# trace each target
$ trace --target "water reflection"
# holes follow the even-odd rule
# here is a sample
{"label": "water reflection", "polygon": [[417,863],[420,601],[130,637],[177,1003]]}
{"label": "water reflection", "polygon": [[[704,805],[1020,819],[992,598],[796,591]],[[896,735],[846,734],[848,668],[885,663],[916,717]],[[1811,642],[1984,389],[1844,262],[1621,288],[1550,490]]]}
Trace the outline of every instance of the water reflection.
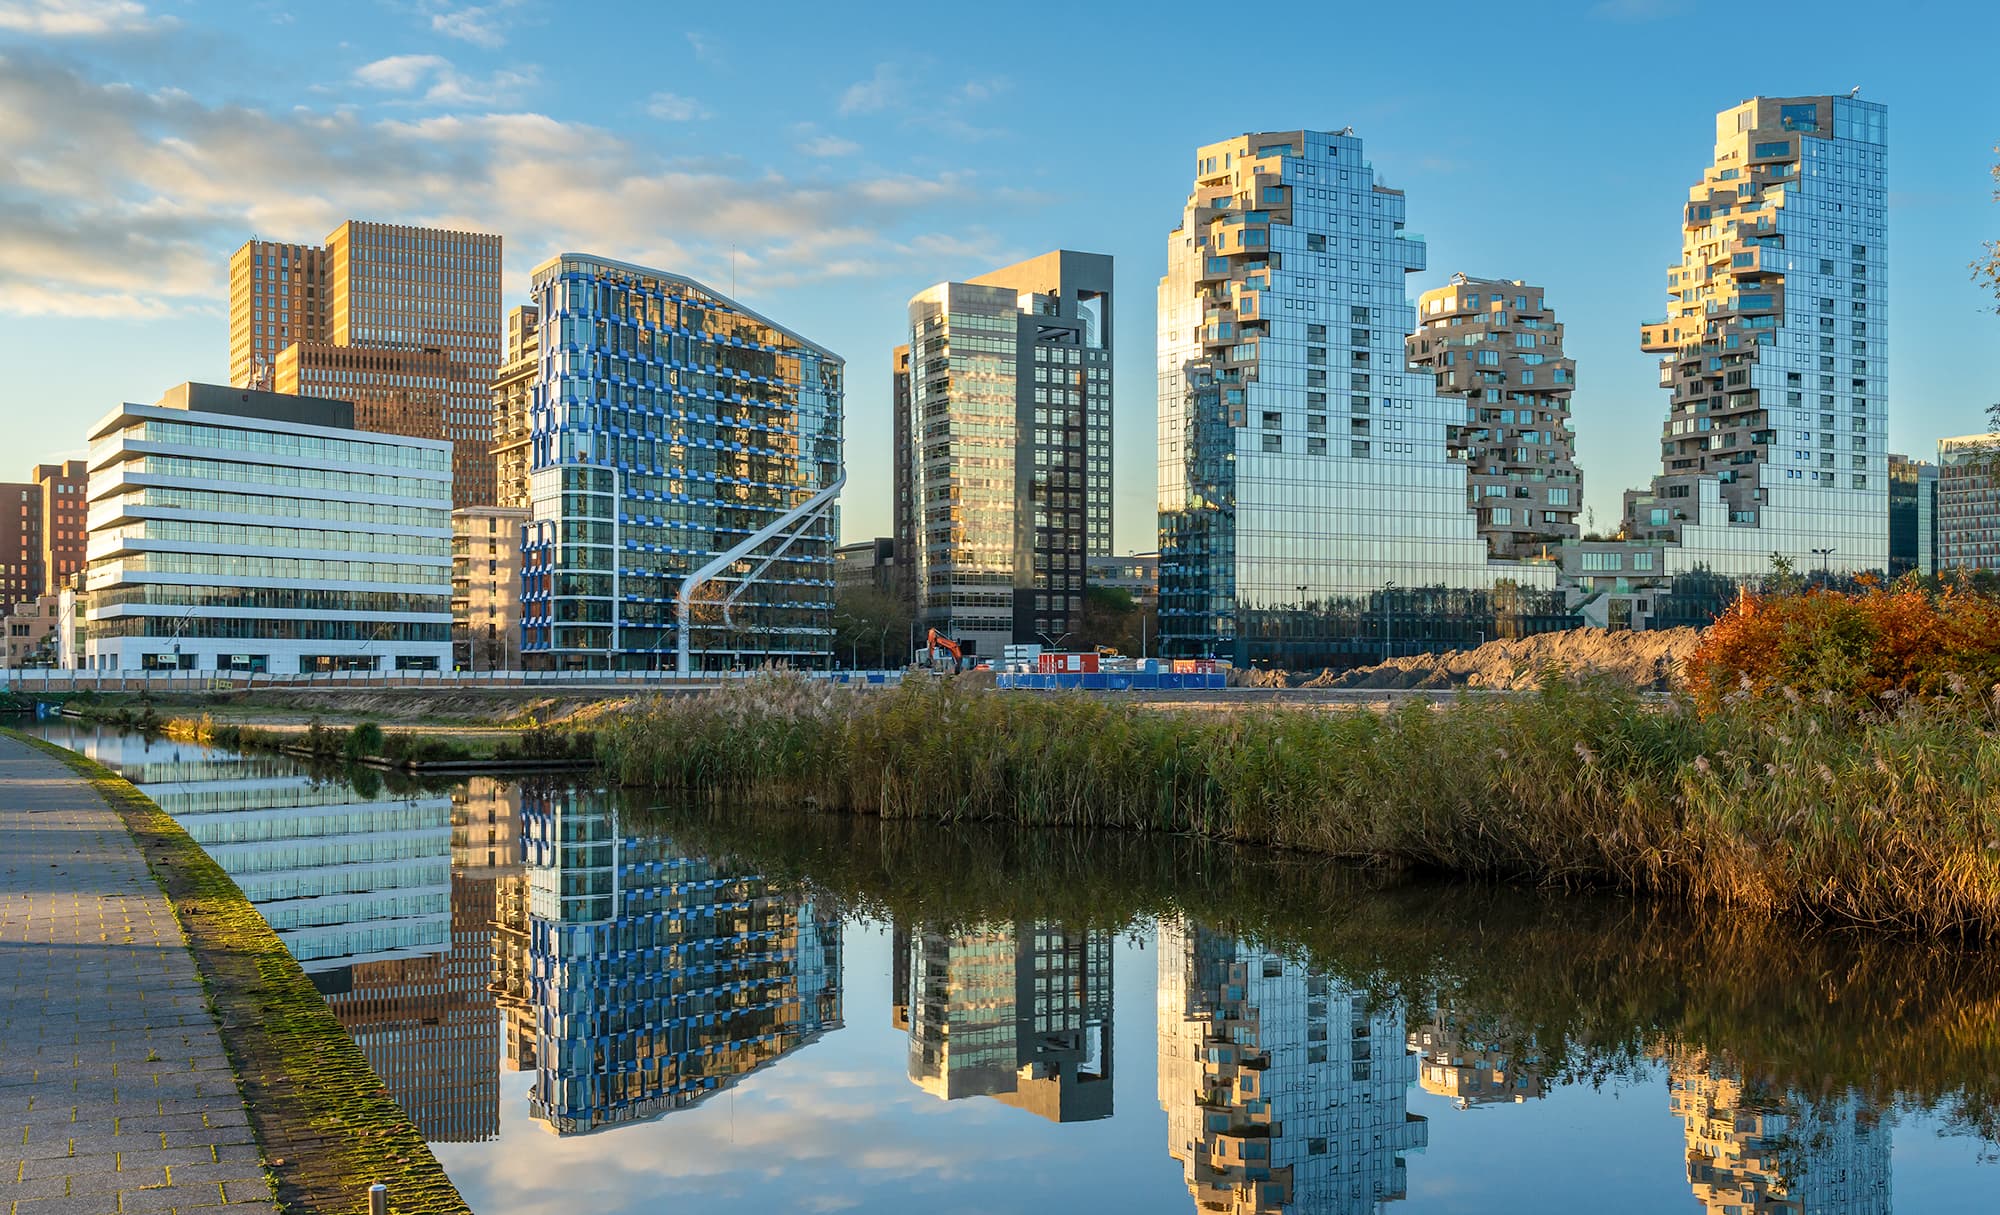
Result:
{"label": "water reflection", "polygon": [[520,806],[521,840],[528,880],[527,997],[536,1017],[531,1112],[558,1133],[575,1133],[648,1118],[690,1106],[841,1025],[839,923],[794,886],[689,855],[669,837],[626,830],[616,805],[601,793],[546,787],[528,791]]}
{"label": "water reflection", "polygon": [[[315,778],[288,762],[84,730],[68,741],[127,773],[211,850],[267,915],[481,1212],[656,1210],[659,1193],[759,1209],[1116,1209],[1331,1215],[1395,1209],[1544,1210],[1557,1143],[1566,1184],[1583,1193],[1632,1195],[1640,1209],[1735,1215],[1889,1215],[1897,1180],[1926,1196],[1905,1209],[1979,1208],[1989,1174],[1961,1156],[1940,1167],[1940,1129],[1992,1151],[2000,1082],[2000,967],[1990,955],[1943,944],[1803,932],[1788,924],[1695,918],[1632,902],[1424,885],[1184,840],[1029,833],[704,808],[662,809],[596,790],[481,780],[440,791]],[[1896,1158],[1913,1147],[1932,1154],[1914,1169]]]}
{"label": "water reflection", "polygon": [[891,1021],[909,1034],[909,1077],[920,1089],[946,1101],[980,1095],[1058,1123],[1105,1119],[1113,1113],[1111,933],[1073,930],[1047,921],[1025,921],[950,932],[935,923],[895,926],[891,949],[894,968]]}
{"label": "water reflection", "polygon": [[1407,1110],[1408,1091],[1417,1074],[1417,1059],[1403,1048],[1404,1009],[1243,940],[1183,921],[1162,921],[1158,928],[1158,1081],[1161,1106],[1167,1113],[1170,1154],[1179,1160],[1200,1211],[1335,1213],[1366,1212],[1407,1192],[1405,1153],[1427,1146],[1428,1123]]}

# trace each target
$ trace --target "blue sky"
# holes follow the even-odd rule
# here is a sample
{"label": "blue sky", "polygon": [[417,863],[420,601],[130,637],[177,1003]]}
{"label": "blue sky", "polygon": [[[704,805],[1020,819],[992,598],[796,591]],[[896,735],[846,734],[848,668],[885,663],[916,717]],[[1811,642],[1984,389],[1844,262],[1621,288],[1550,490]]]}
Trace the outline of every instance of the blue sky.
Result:
{"label": "blue sky", "polygon": [[1408,191],[1409,226],[1430,238],[1430,270],[1410,278],[1412,295],[1458,271],[1539,281],[1567,326],[1586,499],[1600,522],[1616,519],[1618,494],[1654,471],[1664,399],[1636,326],[1664,313],[1664,267],[1678,255],[1677,205],[1710,156],[1714,112],[1750,95],[1843,92],[1855,85],[1890,106],[1890,400],[1892,449],[1924,454],[1939,436],[1978,429],[1984,407],[2000,398],[2000,321],[1966,267],[2000,226],[1989,173],[2000,123],[1991,70],[2000,6],[1824,3],[1805,10],[1653,0],[1527,5],[1070,5],[1009,15],[1004,6],[561,4],[541,0],[198,4],[184,0],[0,0],[0,354],[9,370],[2,432],[19,465],[81,452],[83,427],[121,400],[149,401],[179,380],[226,378],[226,255],[248,235],[316,241],[343,217],[470,226],[504,234],[510,305],[535,261],[575,248],[693,273],[836,350],[849,360],[847,536],[887,530],[888,360],[913,292],[1060,245],[1117,257],[1117,547],[1153,547],[1153,296],[1198,145],[1250,130],[1354,126],[1385,183]]}

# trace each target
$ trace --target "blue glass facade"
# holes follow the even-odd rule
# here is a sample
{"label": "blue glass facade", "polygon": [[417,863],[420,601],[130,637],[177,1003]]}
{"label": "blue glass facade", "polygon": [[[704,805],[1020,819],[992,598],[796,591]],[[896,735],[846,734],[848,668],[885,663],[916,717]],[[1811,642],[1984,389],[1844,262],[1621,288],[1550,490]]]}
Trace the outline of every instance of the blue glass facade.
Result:
{"label": "blue glass facade", "polygon": [[839,921],[789,885],[683,854],[669,837],[628,832],[606,794],[555,789],[523,791],[521,828],[529,884],[527,964],[530,1001],[537,1019],[532,1114],[565,1135],[648,1118],[693,1104],[842,1024]]}
{"label": "blue glass facade", "polygon": [[1463,401],[1438,396],[1433,375],[1406,367],[1405,341],[1418,321],[1403,276],[1425,267],[1426,244],[1404,227],[1404,195],[1379,184],[1358,139],[1347,133],[1293,131],[1245,135],[1198,150],[1195,183],[1179,226],[1170,234],[1168,270],[1159,283],[1159,397],[1160,629],[1163,655],[1224,657],[1240,665],[1339,666],[1576,625],[1558,589],[1555,561],[1494,561],[1467,504],[1466,470],[1447,440],[1466,421]]}
{"label": "blue glass facade", "polygon": [[531,388],[529,519],[524,539],[522,652],[527,665],[563,669],[669,667],[685,626],[696,666],[711,669],[774,663],[808,667],[828,666],[831,646],[833,513],[824,512],[789,543],[775,538],[702,587],[683,622],[675,599],[688,575],[837,483],[843,463],[844,363],[839,357],[690,279],[595,257],[565,253],[535,269],[531,284],[540,326],[539,364]]}

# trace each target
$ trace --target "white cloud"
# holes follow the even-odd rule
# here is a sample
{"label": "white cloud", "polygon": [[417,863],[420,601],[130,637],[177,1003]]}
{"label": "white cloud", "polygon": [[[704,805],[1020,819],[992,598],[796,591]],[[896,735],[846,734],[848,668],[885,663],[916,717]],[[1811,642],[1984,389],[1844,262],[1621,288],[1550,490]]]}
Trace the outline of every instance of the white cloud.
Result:
{"label": "white cloud", "polygon": [[[0,314],[135,316],[220,308],[228,252],[250,236],[313,241],[349,216],[502,232],[513,265],[531,264],[559,248],[583,248],[726,282],[731,246],[740,252],[739,289],[749,293],[830,278],[917,272],[932,232],[960,228],[959,217],[939,218],[974,195],[972,180],[956,175],[794,179],[736,162],[677,159],[596,126],[525,112],[452,112],[380,118],[353,108],[265,110],[203,101],[175,88],[152,91],[93,77],[39,52],[0,50],[0,256]],[[435,56],[396,56],[362,68],[369,86],[386,92],[435,94],[450,65]]]}
{"label": "white cloud", "polygon": [[499,0],[490,4],[454,6],[445,6],[431,13],[431,28],[439,34],[489,49],[495,49],[504,44],[511,22],[506,11],[515,7],[515,0]]}
{"label": "white cloud", "polygon": [[408,54],[387,57],[364,65],[352,74],[355,84],[388,92],[409,93],[420,91],[422,102],[439,105],[472,105],[521,100],[519,93],[537,83],[538,75],[533,66],[499,71],[484,79],[461,74],[450,61],[436,54]]}
{"label": "white cloud", "polygon": [[705,62],[719,62],[721,55],[720,43],[707,35],[696,32],[686,32],[685,37],[696,59]]}
{"label": "white cloud", "polygon": [[812,157],[831,158],[852,155],[860,150],[861,145],[853,141],[831,135],[821,135],[806,140],[797,145],[799,151]]}
{"label": "white cloud", "polygon": [[153,17],[143,5],[132,0],[0,0],[0,30],[64,37],[91,37],[147,31],[174,24],[173,18]]}
{"label": "white cloud", "polygon": [[662,121],[675,122],[686,122],[706,119],[712,115],[701,103],[692,98],[668,92],[661,92],[651,95],[646,111],[653,117]]}
{"label": "white cloud", "polygon": [[838,112],[843,115],[875,113],[887,108],[897,99],[901,90],[900,78],[893,66],[887,63],[878,64],[870,78],[851,85],[842,93],[838,103]]}

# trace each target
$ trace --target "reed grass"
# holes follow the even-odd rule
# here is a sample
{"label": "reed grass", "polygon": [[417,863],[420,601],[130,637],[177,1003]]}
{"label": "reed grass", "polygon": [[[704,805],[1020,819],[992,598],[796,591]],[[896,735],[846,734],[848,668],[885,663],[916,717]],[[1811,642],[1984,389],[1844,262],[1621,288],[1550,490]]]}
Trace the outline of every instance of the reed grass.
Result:
{"label": "reed grass", "polygon": [[699,796],[910,818],[1166,832],[1295,849],[1397,867],[1664,894],[1702,903],[1928,932],[2000,932],[2000,759],[1994,702],[1973,694],[1875,709],[1806,698],[1737,699],[1699,715],[1683,700],[1652,701],[1608,684],[1551,680],[1535,695],[1404,706],[1381,713],[1272,709],[1248,713],[1163,712],[1104,697],[999,694],[950,681],[863,692],[774,676],[697,697],[654,698],[605,724],[597,753],[617,782]]}

